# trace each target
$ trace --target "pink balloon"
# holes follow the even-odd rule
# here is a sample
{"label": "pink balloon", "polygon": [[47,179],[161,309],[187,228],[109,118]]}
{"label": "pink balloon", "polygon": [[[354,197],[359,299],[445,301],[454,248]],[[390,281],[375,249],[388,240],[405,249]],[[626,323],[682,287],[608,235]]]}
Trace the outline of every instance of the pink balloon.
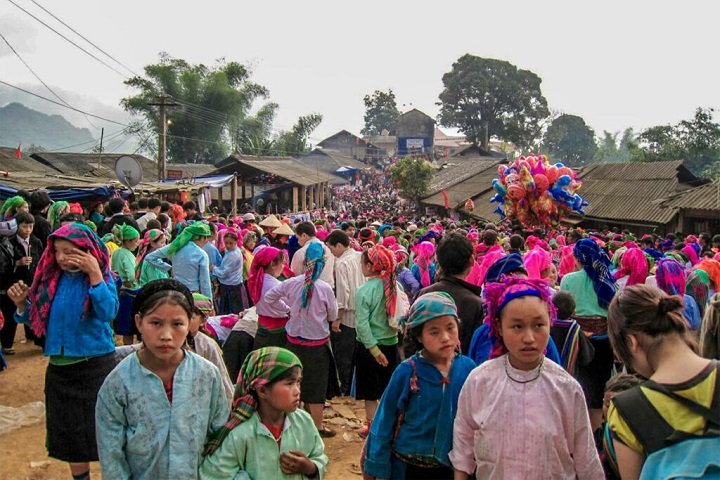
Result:
{"label": "pink balloon", "polygon": [[545,175],[549,183],[551,184],[555,183],[555,182],[559,176],[558,168],[556,166],[552,165],[552,166],[547,167]]}

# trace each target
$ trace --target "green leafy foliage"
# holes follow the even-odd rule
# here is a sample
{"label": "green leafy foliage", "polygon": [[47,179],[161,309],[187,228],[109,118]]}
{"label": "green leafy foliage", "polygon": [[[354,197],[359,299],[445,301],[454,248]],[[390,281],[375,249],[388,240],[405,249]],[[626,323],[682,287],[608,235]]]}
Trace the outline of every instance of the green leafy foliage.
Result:
{"label": "green leafy foliage", "polygon": [[451,71],[443,75],[444,90],[440,94],[438,104],[441,108],[439,116],[440,123],[445,126],[457,128],[464,133],[469,141],[487,150],[487,140],[493,137],[514,143],[521,148],[530,148],[541,135],[542,122],[549,114],[547,102],[540,89],[541,79],[531,71],[519,69],[507,61],[481,58],[467,53],[454,63]]}
{"label": "green leafy foliage", "polygon": [[572,167],[578,167],[586,165],[592,161],[598,149],[595,139],[594,131],[587,125],[581,117],[575,115],[563,114],[552,121],[545,134],[543,144],[553,161],[558,161]]}
{"label": "green leafy foliage", "polygon": [[364,118],[365,126],[361,131],[361,134],[367,136],[375,136],[380,135],[383,130],[391,131],[395,126],[400,115],[396,102],[395,95],[391,89],[386,92],[377,90],[371,95],[366,95],[363,100],[366,110]]}
{"label": "green leafy foliage", "polygon": [[619,132],[612,133],[607,131],[603,131],[603,136],[599,140],[599,144],[594,161],[600,163],[618,163],[630,161],[631,157],[630,149],[635,147],[635,136],[632,128],[626,128],[618,142]]}
{"label": "green leafy foliage", "polygon": [[390,179],[397,184],[404,198],[413,200],[418,204],[420,199],[428,193],[435,170],[431,163],[424,159],[420,158],[415,158],[407,156],[402,158],[394,165],[390,169]]}

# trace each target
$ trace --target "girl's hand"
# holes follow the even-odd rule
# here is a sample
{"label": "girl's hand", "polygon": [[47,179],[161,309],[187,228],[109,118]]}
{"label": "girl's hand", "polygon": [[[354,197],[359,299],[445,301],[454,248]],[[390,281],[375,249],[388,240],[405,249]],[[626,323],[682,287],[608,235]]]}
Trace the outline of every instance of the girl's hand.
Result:
{"label": "girl's hand", "polygon": [[375,356],[375,360],[383,367],[387,367],[389,363],[386,357],[383,353],[378,354],[380,355]]}
{"label": "girl's hand", "polygon": [[68,260],[71,265],[87,274],[91,285],[95,286],[103,281],[102,274],[97,260],[93,255],[78,248],[73,248],[68,256]]}
{"label": "girl's hand", "polygon": [[9,287],[7,293],[8,296],[13,302],[16,306],[18,314],[21,314],[24,310],[26,306],[29,287],[21,280]]}
{"label": "girl's hand", "polygon": [[280,453],[280,464],[281,470],[285,475],[302,474],[309,477],[314,477],[317,473],[317,466],[303,453],[296,450],[291,450],[293,451]]}

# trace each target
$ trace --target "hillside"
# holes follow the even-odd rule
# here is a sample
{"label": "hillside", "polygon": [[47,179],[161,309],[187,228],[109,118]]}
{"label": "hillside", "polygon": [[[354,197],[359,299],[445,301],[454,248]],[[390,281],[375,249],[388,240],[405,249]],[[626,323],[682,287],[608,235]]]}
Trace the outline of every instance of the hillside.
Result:
{"label": "hillside", "polygon": [[92,141],[94,137],[88,129],[75,127],[60,115],[49,115],[30,109],[19,103],[10,103],[4,107],[0,107],[0,146],[16,147],[20,143],[26,148],[33,144],[51,150]]}

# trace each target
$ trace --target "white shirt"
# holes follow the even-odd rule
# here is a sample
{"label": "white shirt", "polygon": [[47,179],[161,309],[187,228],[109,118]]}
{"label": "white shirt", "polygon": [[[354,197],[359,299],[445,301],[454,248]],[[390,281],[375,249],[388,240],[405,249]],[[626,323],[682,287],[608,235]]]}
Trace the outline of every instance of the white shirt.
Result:
{"label": "white shirt", "polygon": [[338,309],[345,309],[341,322],[345,326],[355,328],[355,294],[357,289],[366,282],[366,278],[362,272],[361,260],[362,254],[349,247],[340,257],[336,258],[335,267],[335,276],[336,296]]}
{"label": "white shirt", "polygon": [[318,242],[322,244],[325,254],[325,264],[320,276],[323,281],[330,285],[331,289],[335,287],[334,268],[335,258],[330,249],[325,244],[315,237],[306,242],[306,244],[296,252],[293,256],[291,264],[291,270],[297,275],[302,276],[304,273],[304,263],[306,252],[310,242]]}

